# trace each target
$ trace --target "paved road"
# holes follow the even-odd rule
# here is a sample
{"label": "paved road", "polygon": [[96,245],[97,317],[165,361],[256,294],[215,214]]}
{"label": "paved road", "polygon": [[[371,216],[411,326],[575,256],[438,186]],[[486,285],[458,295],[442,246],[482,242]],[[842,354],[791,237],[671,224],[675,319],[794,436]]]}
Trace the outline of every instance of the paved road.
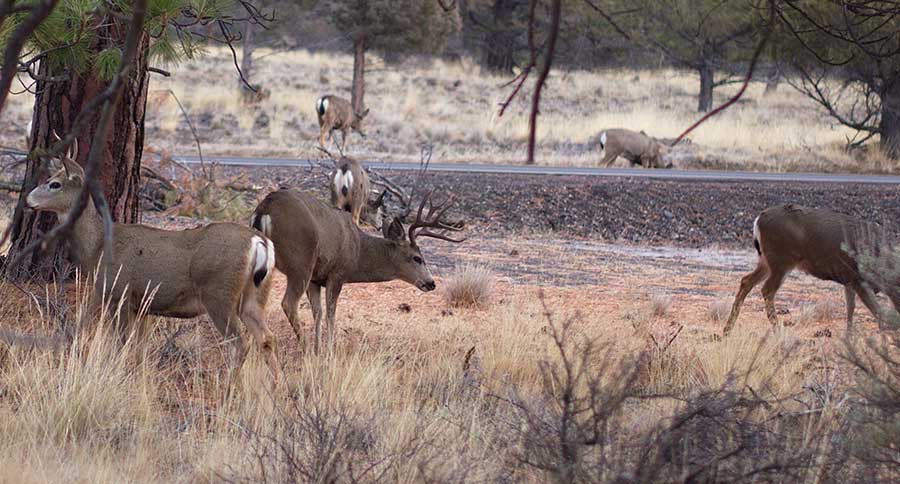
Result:
{"label": "paved road", "polygon": [[[738,181],[853,183],[900,184],[900,176],[892,175],[819,174],[813,173],[769,173],[726,171],[677,170],[617,168],[574,167],[440,163],[430,163],[429,171],[503,174],[596,176],[646,178],[670,180]],[[277,166],[282,167],[307,166],[312,160],[300,159],[206,156],[205,161],[216,161],[224,165],[253,166]],[[418,163],[409,163],[373,161],[362,161],[365,165],[375,169],[404,171],[420,169]],[[175,156],[176,160],[188,164],[199,163],[199,158],[195,156]]]}

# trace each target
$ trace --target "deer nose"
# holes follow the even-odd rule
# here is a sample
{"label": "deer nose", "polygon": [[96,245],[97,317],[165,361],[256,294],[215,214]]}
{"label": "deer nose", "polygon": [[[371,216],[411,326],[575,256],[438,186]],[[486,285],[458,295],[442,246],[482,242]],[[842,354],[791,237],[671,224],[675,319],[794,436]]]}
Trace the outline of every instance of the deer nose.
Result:
{"label": "deer nose", "polygon": [[436,285],[433,279],[420,284],[420,289],[424,292],[428,292],[432,291],[436,289]]}

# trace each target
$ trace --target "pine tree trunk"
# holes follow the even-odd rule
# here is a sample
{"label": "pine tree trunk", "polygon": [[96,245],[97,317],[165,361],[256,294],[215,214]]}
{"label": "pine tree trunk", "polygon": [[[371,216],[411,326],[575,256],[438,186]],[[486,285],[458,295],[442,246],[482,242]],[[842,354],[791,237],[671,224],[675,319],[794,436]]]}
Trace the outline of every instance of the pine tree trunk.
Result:
{"label": "pine tree trunk", "polygon": [[881,97],[882,107],[881,118],[879,128],[882,152],[892,160],[900,159],[900,78],[893,80]]}
{"label": "pine tree trunk", "polygon": [[354,61],[352,85],[351,98],[351,106],[355,113],[361,113],[365,111],[364,95],[365,91],[365,82],[364,78],[365,66],[366,38],[365,35],[359,35],[354,40]]}
{"label": "pine tree trunk", "polygon": [[[135,58],[136,66],[124,87],[121,99],[117,106],[101,163],[100,179],[115,222],[134,223],[139,222],[139,199],[141,159],[144,139],[144,122],[147,97],[148,68],[147,57],[149,39],[145,36]],[[71,71],[71,79],[61,82],[37,82],[30,149],[49,146],[54,142],[53,132],[63,136],[69,132],[82,108],[103,91],[110,84],[87,73],[81,74]],[[52,228],[56,221],[55,215],[24,210],[25,197],[20,197],[13,221],[11,260],[16,252]],[[46,279],[61,270],[60,258],[62,247],[50,247],[43,251],[34,253],[18,266],[6,268],[8,277],[19,279],[30,277]],[[98,128],[100,109],[88,118],[78,138],[79,151],[75,160],[83,165],[87,160],[91,142]],[[28,160],[22,193],[26,194],[48,177],[45,165],[37,160]],[[124,38],[128,27],[114,23],[100,29],[97,39]],[[48,63],[40,63],[39,72],[42,76],[51,77],[62,73],[53,71]],[[104,49],[107,42],[101,39],[95,49]]]}
{"label": "pine tree trunk", "polygon": [[699,69],[700,79],[700,91],[698,101],[698,112],[707,112],[712,108],[713,98],[714,71],[711,65],[705,62],[704,62]]}
{"label": "pine tree trunk", "polygon": [[493,21],[492,28],[487,35],[484,44],[483,64],[489,70],[497,73],[506,74],[512,73],[514,62],[514,56],[516,41],[516,36],[512,26],[512,18],[517,6],[516,0],[495,0],[493,8]]}
{"label": "pine tree trunk", "polygon": [[764,91],[763,96],[768,96],[776,92],[781,80],[781,70],[776,65],[770,72],[766,79],[766,83]]}
{"label": "pine tree trunk", "polygon": [[[254,38],[254,33],[255,29],[253,23],[248,22],[243,33],[242,42],[242,54],[240,67],[242,75],[247,82],[252,84],[253,68],[254,65],[252,56],[255,49]],[[240,74],[239,73],[238,83],[243,92],[246,88],[240,78]]]}

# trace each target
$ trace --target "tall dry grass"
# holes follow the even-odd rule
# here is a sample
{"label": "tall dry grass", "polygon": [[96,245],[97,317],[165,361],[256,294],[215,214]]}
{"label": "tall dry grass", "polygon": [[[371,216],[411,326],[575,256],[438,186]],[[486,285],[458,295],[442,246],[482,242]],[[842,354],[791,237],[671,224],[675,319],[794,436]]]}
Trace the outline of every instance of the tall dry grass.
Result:
{"label": "tall dry grass", "polygon": [[[492,306],[476,314],[445,316],[438,324],[409,314],[370,314],[374,321],[345,323],[346,330],[333,352],[289,358],[281,384],[274,391],[261,384],[269,375],[252,352],[238,385],[227,391],[222,347],[204,319],[195,323],[158,320],[147,341],[118,342],[107,321],[77,310],[70,341],[57,349],[0,345],[0,482],[288,482],[555,481],[652,482],[694,475],[732,480],[750,472],[763,479],[811,481],[822,471],[844,476],[853,466],[832,456],[824,448],[844,452],[846,401],[836,397],[822,407],[808,408],[810,380],[827,378],[811,363],[819,350],[800,343],[790,334],[741,330],[723,340],[669,332],[657,335],[655,352],[646,350],[648,337],[609,330],[612,323],[627,328],[628,322],[551,308],[530,295]],[[54,334],[60,322],[34,310],[31,323],[20,331]],[[379,328],[361,335],[359,323]],[[66,301],[78,309],[82,295]],[[292,352],[286,340],[281,351]]]}
{"label": "tall dry grass", "polygon": [[[329,53],[259,50],[253,80],[271,89],[271,97],[254,106],[242,103],[230,51],[212,46],[206,55],[175,68],[172,78],[151,77],[147,116],[147,144],[179,154],[194,154],[194,142],[186,122],[170,91],[182,101],[199,131],[207,154],[305,157],[316,158],[318,129],[314,107],[317,97],[330,93],[349,97],[353,56]],[[412,59],[402,65],[387,65],[376,55],[370,55],[367,76],[367,138],[351,135],[350,153],[361,157],[408,161],[417,161],[422,145],[434,144],[434,161],[518,163],[524,158],[530,100],[527,95],[519,97],[500,118],[497,106],[510,94],[503,86],[509,79],[485,72],[469,59],[458,61]],[[669,69],[651,70],[609,69],[589,71],[553,71],[544,92],[538,136],[539,163],[593,165],[601,158],[595,138],[602,129],[618,127],[645,131],[657,137],[674,137],[697,119],[696,100],[699,82],[694,72]],[[836,123],[816,104],[785,84],[772,95],[764,96],[762,83],[753,83],[740,103],[710,120],[690,135],[696,146],[672,155],[680,167],[708,167],[778,171],[894,171],[898,166],[872,149],[849,155],[842,149],[852,132]],[[33,103],[28,94],[12,96],[5,111],[10,121],[0,131],[0,140],[20,145]],[[736,84],[716,88],[717,103],[736,92]]]}

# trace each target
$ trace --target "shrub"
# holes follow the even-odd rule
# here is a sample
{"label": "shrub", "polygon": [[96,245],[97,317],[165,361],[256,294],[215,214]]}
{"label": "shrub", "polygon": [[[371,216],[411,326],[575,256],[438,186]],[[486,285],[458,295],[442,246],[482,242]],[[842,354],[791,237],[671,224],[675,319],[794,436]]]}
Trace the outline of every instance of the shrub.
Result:
{"label": "shrub", "polygon": [[450,307],[485,307],[490,304],[493,294],[495,282],[495,277],[488,269],[482,266],[466,264],[460,268],[459,267],[444,281],[444,299]]}

